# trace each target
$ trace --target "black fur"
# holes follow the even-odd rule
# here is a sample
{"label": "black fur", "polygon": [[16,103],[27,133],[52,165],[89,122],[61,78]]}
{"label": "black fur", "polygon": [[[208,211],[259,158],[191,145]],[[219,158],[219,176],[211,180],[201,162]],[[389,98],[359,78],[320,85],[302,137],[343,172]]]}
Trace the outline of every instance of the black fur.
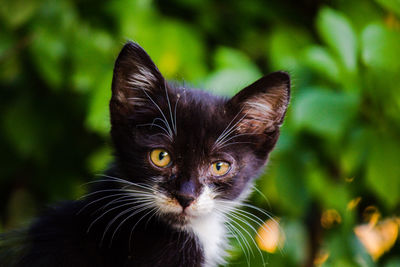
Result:
{"label": "black fur", "polygon": [[[196,200],[205,185],[219,192],[218,198],[234,202],[251,181],[259,174],[279,136],[279,127],[283,120],[289,99],[290,79],[285,72],[277,72],[266,76],[244,89],[232,99],[214,96],[200,90],[188,90],[168,84],[145,51],[137,44],[129,42],[121,51],[115,65],[110,105],[111,121],[111,134],[115,150],[115,165],[105,174],[138,184],[151,184],[150,177],[158,177],[157,189],[172,199],[188,194]],[[117,199],[110,194],[124,189],[122,184],[112,179],[94,184],[90,190],[91,194],[82,200],[61,204],[41,216],[29,229],[24,250],[19,253],[16,266],[98,267],[119,266],[204,266],[204,248],[194,233],[181,229],[188,223],[184,215],[165,214],[160,216],[143,216],[147,209],[134,215],[117,217],[127,208],[114,206],[112,202]],[[164,148],[171,154],[173,165],[167,168],[157,168],[149,162],[149,152],[156,148]],[[231,163],[231,171],[220,178],[209,174],[209,165],[219,159]],[[245,103],[250,99],[270,103],[272,109],[269,114],[251,110],[252,106]],[[215,142],[229,125],[236,126],[229,137],[235,136],[228,143],[215,147]],[[120,228],[112,227],[110,231],[104,231],[114,218],[118,218],[116,225],[126,218]],[[162,119],[169,122],[173,138],[167,137],[170,133]]]}

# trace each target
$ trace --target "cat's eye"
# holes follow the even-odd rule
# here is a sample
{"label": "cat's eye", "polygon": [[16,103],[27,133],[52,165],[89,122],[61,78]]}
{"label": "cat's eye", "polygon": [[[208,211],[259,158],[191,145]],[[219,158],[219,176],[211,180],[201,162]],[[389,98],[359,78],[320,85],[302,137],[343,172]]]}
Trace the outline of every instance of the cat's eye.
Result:
{"label": "cat's eye", "polygon": [[157,166],[163,168],[169,166],[171,162],[171,158],[169,154],[166,150],[162,149],[153,149],[150,154],[150,158],[153,164]]}
{"label": "cat's eye", "polygon": [[218,162],[214,162],[211,166],[211,171],[214,176],[222,176],[226,174],[230,171],[230,167],[231,167],[229,163],[224,161],[216,161]]}

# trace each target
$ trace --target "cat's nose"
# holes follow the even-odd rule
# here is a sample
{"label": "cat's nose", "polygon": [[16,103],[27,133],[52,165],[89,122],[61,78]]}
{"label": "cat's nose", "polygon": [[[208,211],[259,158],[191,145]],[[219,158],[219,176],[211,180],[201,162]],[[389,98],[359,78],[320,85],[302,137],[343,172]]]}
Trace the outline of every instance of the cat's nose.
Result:
{"label": "cat's nose", "polygon": [[189,206],[195,200],[196,196],[196,183],[192,180],[188,180],[186,181],[182,181],[178,186],[179,189],[175,192],[174,196],[179,203],[182,207],[184,209]]}
{"label": "cat's nose", "polygon": [[175,194],[175,197],[179,203],[182,207],[184,209],[190,205],[195,199],[196,198],[192,195],[180,194]]}

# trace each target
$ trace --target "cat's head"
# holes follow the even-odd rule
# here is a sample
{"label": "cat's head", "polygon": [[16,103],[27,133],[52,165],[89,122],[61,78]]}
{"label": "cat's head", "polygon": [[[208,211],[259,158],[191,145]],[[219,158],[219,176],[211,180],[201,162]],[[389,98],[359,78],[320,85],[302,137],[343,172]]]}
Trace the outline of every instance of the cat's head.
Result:
{"label": "cat's head", "polygon": [[148,55],[139,45],[129,42],[122,49],[115,64],[110,107],[112,128],[111,132],[116,154],[118,167],[122,172],[123,178],[139,186],[132,186],[132,194],[151,203],[161,216],[175,225],[184,226],[193,219],[208,215],[214,212],[224,212],[224,207],[235,204],[247,195],[252,181],[261,171],[279,136],[279,128],[283,121],[290,95],[290,79],[288,73],[276,72],[268,75],[248,86],[231,98],[218,97],[199,90],[192,90],[168,84]]}

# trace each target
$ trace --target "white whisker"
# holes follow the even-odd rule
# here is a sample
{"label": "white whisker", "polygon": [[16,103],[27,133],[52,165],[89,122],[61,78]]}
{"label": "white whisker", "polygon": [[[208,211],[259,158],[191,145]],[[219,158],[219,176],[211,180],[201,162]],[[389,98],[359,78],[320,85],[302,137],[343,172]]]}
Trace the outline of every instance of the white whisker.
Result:
{"label": "white whisker", "polygon": [[226,137],[227,138],[232,133],[236,130],[236,128],[241,121],[247,116],[247,113],[244,114],[236,123],[231,126],[230,126],[232,123],[241,112],[243,110],[241,109],[232,120],[221,134],[217,139],[214,144],[212,149],[216,149],[215,148],[220,146],[222,141],[223,143]]}
{"label": "white whisker", "polygon": [[87,234],[89,232],[91,228],[96,222],[107,214],[116,209],[126,206],[130,205],[134,205],[134,203],[126,203],[115,207],[108,210],[103,213],[92,222],[89,226],[87,230]]}
{"label": "white whisker", "polygon": [[252,142],[233,142],[229,143],[219,147],[220,149],[231,145],[240,144],[255,144]]}
{"label": "white whisker", "polygon": [[176,130],[175,125],[173,118],[171,104],[169,98],[167,87],[166,81],[165,80],[164,89],[165,87],[165,92],[167,100],[170,116],[172,126],[175,134],[176,134]]}
{"label": "white whisker", "polygon": [[169,134],[172,138],[173,134],[173,133],[166,117],[164,113],[161,109],[156,103],[149,95],[144,89],[143,91],[145,94],[156,107],[161,114],[164,120],[163,120],[167,128],[168,128]]}
{"label": "white whisker", "polygon": [[[141,211],[141,210],[146,209],[150,206],[151,206],[151,201],[149,201],[144,203],[125,210],[121,212],[108,223],[104,231],[100,244],[102,244],[108,230],[115,221],[119,218],[125,214],[135,210],[137,211],[133,212],[131,216],[133,216]],[[111,241],[112,243],[112,238]]]}
{"label": "white whisker", "polygon": [[[227,221],[226,224],[228,230],[231,231],[231,232],[233,236],[237,241],[242,251],[245,256],[248,266],[250,266],[249,253],[248,248],[246,245],[247,252],[243,246],[242,242],[239,240],[245,240],[245,239],[240,232],[240,231],[235,228],[231,223]],[[239,234],[239,238],[238,236]]]}
{"label": "white whisker", "polygon": [[144,218],[149,214],[152,212],[154,212],[154,209],[151,209],[151,210],[142,216],[136,223],[132,228],[130,233],[129,242],[129,248],[131,251],[131,245],[133,232],[136,227],[140,221]]}
{"label": "white whisker", "polygon": [[271,207],[270,203],[268,199],[265,195],[265,194],[262,193],[255,185],[251,185],[252,189],[254,189],[260,196],[264,198],[264,199],[267,203],[269,208],[271,208]]}
{"label": "white whisker", "polygon": [[89,206],[93,204],[101,201],[108,198],[119,196],[126,196],[127,193],[120,193],[116,194],[108,195],[104,197],[102,197],[91,202],[87,204],[76,213],[77,214],[79,214],[85,209]]}
{"label": "white whisker", "polygon": [[175,131],[175,135],[177,135],[177,119],[176,114],[177,110],[177,106],[180,99],[180,95],[178,93],[177,98],[177,99],[175,103],[174,111],[174,115]]}

